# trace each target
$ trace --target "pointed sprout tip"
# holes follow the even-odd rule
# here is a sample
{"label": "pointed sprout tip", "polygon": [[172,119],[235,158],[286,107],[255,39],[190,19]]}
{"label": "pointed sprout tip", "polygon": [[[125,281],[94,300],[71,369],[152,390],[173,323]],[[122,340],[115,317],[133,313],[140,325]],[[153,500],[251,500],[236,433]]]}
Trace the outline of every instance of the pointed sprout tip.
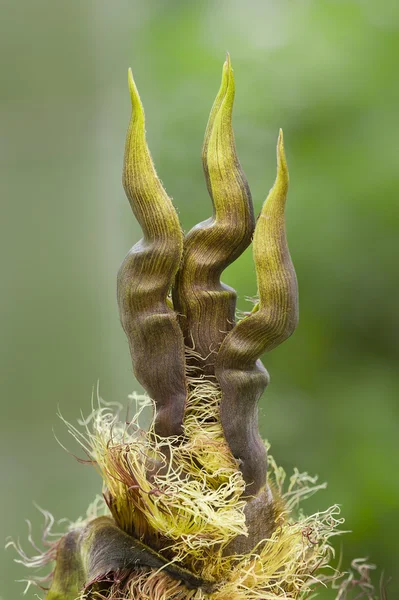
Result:
{"label": "pointed sprout tip", "polygon": [[136,110],[139,110],[142,114],[143,110],[139,94],[133,77],[132,69],[129,66],[128,73],[128,83],[130,94],[132,107]]}
{"label": "pointed sprout tip", "polygon": [[226,92],[222,103],[225,105],[232,105],[234,100],[235,92],[235,85],[234,74],[231,63],[230,56],[228,53],[226,61],[224,64],[223,75],[223,79],[226,79]]}
{"label": "pointed sprout tip", "polygon": [[230,56],[229,52],[226,52],[226,58],[224,63],[223,64],[223,71],[222,78],[226,77],[229,78],[233,73]]}
{"label": "pointed sprout tip", "polygon": [[277,160],[278,170],[283,169],[281,170],[287,171],[287,166],[284,145],[283,131],[280,127],[277,145]]}
{"label": "pointed sprout tip", "polygon": [[129,67],[128,70],[128,82],[129,90],[131,90],[134,86],[134,82],[133,75],[131,67]]}
{"label": "pointed sprout tip", "polygon": [[223,63],[222,74],[222,82],[226,79],[228,78],[230,69],[228,60],[226,59],[227,60]]}

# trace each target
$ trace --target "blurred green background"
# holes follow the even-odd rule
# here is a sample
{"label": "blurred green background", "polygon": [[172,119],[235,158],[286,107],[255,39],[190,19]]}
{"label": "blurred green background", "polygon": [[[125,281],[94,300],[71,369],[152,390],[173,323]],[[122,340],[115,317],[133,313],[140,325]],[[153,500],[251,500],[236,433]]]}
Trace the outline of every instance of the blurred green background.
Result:
{"label": "blurred green background", "polygon": [[[208,114],[218,87],[226,49],[231,53],[237,87],[234,122],[238,152],[252,189],[257,212],[275,178],[275,145],[279,127],[283,127],[291,177],[287,220],[290,246],[299,279],[301,315],[298,331],[287,343],[263,358],[273,380],[261,403],[261,427],[278,461],[290,472],[294,466],[318,475],[330,485],[306,504],[308,512],[339,502],[350,533],[342,538],[344,567],[354,558],[367,556],[392,578],[389,597],[398,598],[398,524],[399,492],[397,439],[398,431],[398,253],[399,209],[398,106],[399,4],[387,1],[262,0],[205,1],[3,0],[1,7],[1,289],[1,508],[0,541],[10,534],[27,541],[26,517],[39,533],[41,518],[32,501],[60,516],[76,519],[100,490],[100,478],[92,468],[80,465],[56,443],[52,430],[74,452],[75,447],[56,415],[58,405],[69,421],[89,412],[92,387],[99,380],[103,398],[122,402],[138,385],[133,379],[127,343],[119,323],[114,283],[120,262],[140,235],[120,183],[125,133],[130,113],[126,69],[131,65],[146,109],[149,144],[160,176],[176,204],[185,230],[210,215],[210,207],[199,156]],[[24,586],[13,581],[27,575],[10,550],[0,554],[0,600],[19,598]],[[257,291],[249,250],[224,276],[224,281],[238,289],[240,308],[247,308],[244,297]]]}

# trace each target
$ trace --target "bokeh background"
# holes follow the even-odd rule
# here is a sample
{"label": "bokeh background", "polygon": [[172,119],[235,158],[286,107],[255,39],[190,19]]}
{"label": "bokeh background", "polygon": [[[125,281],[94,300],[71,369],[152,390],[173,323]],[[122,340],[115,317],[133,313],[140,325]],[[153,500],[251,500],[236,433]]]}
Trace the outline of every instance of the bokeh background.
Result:
{"label": "bokeh background", "polygon": [[[342,543],[344,567],[355,557],[367,557],[392,579],[389,598],[397,598],[399,480],[398,475],[398,253],[399,209],[398,106],[399,4],[383,0],[229,0],[207,1],[3,0],[1,6],[1,302],[0,541],[10,535],[27,540],[26,518],[39,533],[41,518],[32,501],[60,516],[76,519],[100,490],[100,478],[92,468],[79,464],[56,443],[53,432],[74,452],[76,448],[56,414],[57,406],[69,421],[89,412],[92,389],[99,382],[102,397],[122,403],[138,384],[134,381],[127,343],[119,323],[115,294],[115,276],[125,253],[141,237],[120,184],[125,133],[130,113],[126,69],[131,65],[146,109],[148,138],[158,172],[177,207],[185,230],[211,214],[200,161],[201,145],[209,111],[218,88],[226,49],[231,53],[237,87],[234,122],[238,151],[258,212],[275,176],[275,145],[279,127],[284,129],[291,179],[287,219],[290,247],[299,278],[301,317],[295,336],[263,359],[273,379],[261,403],[261,429],[278,461],[290,472],[296,466],[328,481],[328,488],[307,502],[307,511],[320,510],[339,502],[349,533],[336,543],[339,554]],[[246,308],[245,296],[257,292],[250,251],[225,272],[224,281],[238,289],[240,308]],[[0,553],[0,600],[20,598],[24,585],[13,582],[26,574],[11,551]]]}

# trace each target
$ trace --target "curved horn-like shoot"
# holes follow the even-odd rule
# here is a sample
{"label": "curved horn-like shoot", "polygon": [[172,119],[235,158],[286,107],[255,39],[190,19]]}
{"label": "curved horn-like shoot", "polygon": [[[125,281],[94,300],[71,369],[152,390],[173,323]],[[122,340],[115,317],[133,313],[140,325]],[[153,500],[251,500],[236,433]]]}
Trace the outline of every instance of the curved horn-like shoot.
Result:
{"label": "curved horn-like shoot", "polygon": [[259,216],[255,230],[253,245],[253,252],[257,278],[259,301],[250,315],[239,322],[226,337],[217,356],[216,367],[216,375],[222,390],[221,413],[221,420],[226,438],[235,457],[239,460],[249,493],[256,494],[266,483],[267,464],[265,447],[258,433],[257,414],[257,403],[269,380],[267,372],[258,358],[264,353],[276,347],[292,334],[298,321],[297,281],[287,244],[284,213],[289,179],[284,149],[282,131],[280,130],[277,147],[277,177]]}
{"label": "curved horn-like shoot", "polygon": [[223,67],[222,82],[211,112],[205,135],[202,158],[208,189],[213,203],[214,213],[213,217],[195,226],[186,236],[184,245],[183,262],[177,276],[173,292],[174,306],[181,315],[180,321],[187,345],[195,350],[201,358],[201,369],[211,375],[214,371],[214,354],[218,349],[226,334],[234,325],[236,294],[234,290],[219,281],[222,271],[237,258],[251,242],[254,226],[254,220],[252,202],[248,185],[237,156],[232,125],[232,114],[235,89],[233,70],[228,56]]}
{"label": "curved horn-like shoot", "polygon": [[132,104],[132,115],[127,134],[123,174],[123,185],[133,211],[143,231],[144,237],[132,248],[123,262],[118,275],[118,301],[122,325],[128,339],[136,377],[156,403],[156,431],[161,437],[180,434],[187,392],[185,371],[184,340],[175,314],[168,304],[168,295],[181,259],[183,244],[183,236],[177,214],[156,173],[146,141],[144,111],[130,69],[129,71],[129,85]]}

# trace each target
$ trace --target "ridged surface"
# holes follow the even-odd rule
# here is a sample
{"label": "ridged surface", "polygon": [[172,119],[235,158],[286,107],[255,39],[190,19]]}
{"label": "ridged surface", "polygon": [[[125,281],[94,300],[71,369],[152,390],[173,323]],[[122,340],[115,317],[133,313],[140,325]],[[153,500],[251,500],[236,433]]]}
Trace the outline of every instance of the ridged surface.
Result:
{"label": "ridged surface", "polygon": [[178,273],[173,291],[174,308],[181,314],[180,321],[187,346],[194,349],[201,357],[200,366],[208,374],[214,374],[215,354],[226,334],[234,326],[235,318],[236,294],[234,290],[220,282],[221,272],[238,257],[250,243],[254,228],[254,220],[251,196],[247,182],[237,157],[232,126],[232,114],[235,89],[234,79],[229,57],[228,56],[223,68],[221,85],[211,112],[205,135],[202,158],[209,193],[212,199],[214,211],[213,217],[195,226],[187,235],[184,242],[183,263]]}
{"label": "ridged surface", "polygon": [[254,234],[253,251],[257,277],[259,301],[250,315],[239,322],[226,337],[217,356],[216,375],[222,390],[221,411],[221,421],[226,438],[235,457],[238,460],[246,482],[248,493],[255,494],[266,484],[267,463],[265,447],[258,433],[258,401],[268,382],[268,373],[258,358],[265,352],[273,349],[291,335],[296,327],[298,316],[297,281],[287,244],[284,213],[289,179],[284,149],[282,132],[280,131],[277,147],[277,177],[259,216]]}
{"label": "ridged surface", "polygon": [[95,519],[84,526],[73,530],[62,538],[57,549],[56,567],[52,584],[47,596],[47,600],[76,600],[83,597],[92,597],[91,592],[106,590],[110,582],[117,580],[121,581],[140,567],[146,567],[155,570],[162,569],[171,577],[184,583],[189,588],[198,588],[211,589],[211,584],[196,576],[188,570],[171,563],[158,553],[117,527],[111,517],[103,516]]}
{"label": "ridged surface", "polygon": [[130,251],[123,262],[118,275],[118,301],[122,325],[128,339],[136,377],[155,402],[157,414],[156,431],[159,435],[166,436],[180,434],[187,392],[186,387],[184,349],[184,341],[175,313],[168,305],[167,298],[181,259],[183,244],[183,236],[175,209],[156,174],[146,142],[144,112],[132,75],[129,70],[129,84],[132,103],[132,115],[127,135],[123,175],[123,185],[133,211],[143,231],[144,237]]}
{"label": "ridged surface", "polygon": [[[280,344],[294,331],[298,318],[297,283],[287,244],[285,226],[285,206],[289,179],[281,130],[277,146],[277,177],[263,207],[255,228],[251,194],[237,157],[232,126],[232,115],[235,87],[229,56],[223,68],[221,85],[211,112],[205,135],[202,157],[205,176],[214,211],[211,218],[197,225],[183,238],[176,213],[155,172],[145,140],[144,113],[131,74],[129,79],[133,108],[133,113],[127,137],[124,174],[124,185],[135,215],[143,229],[144,239],[134,246],[121,267],[118,283],[118,298],[123,325],[128,337],[136,376],[155,401],[157,410],[156,433],[166,437],[181,432],[187,393],[187,376],[215,379],[221,389],[220,420],[225,438],[245,480],[247,503],[245,513],[250,537],[236,540],[236,547],[250,549],[252,544],[270,535],[274,527],[274,501],[267,484],[267,453],[258,429],[258,401],[269,381],[268,374],[259,357]],[[236,292],[220,281],[221,274],[250,244],[254,233],[253,252],[257,278],[259,301],[250,315],[235,325]],[[172,287],[173,308],[167,296]]]}

